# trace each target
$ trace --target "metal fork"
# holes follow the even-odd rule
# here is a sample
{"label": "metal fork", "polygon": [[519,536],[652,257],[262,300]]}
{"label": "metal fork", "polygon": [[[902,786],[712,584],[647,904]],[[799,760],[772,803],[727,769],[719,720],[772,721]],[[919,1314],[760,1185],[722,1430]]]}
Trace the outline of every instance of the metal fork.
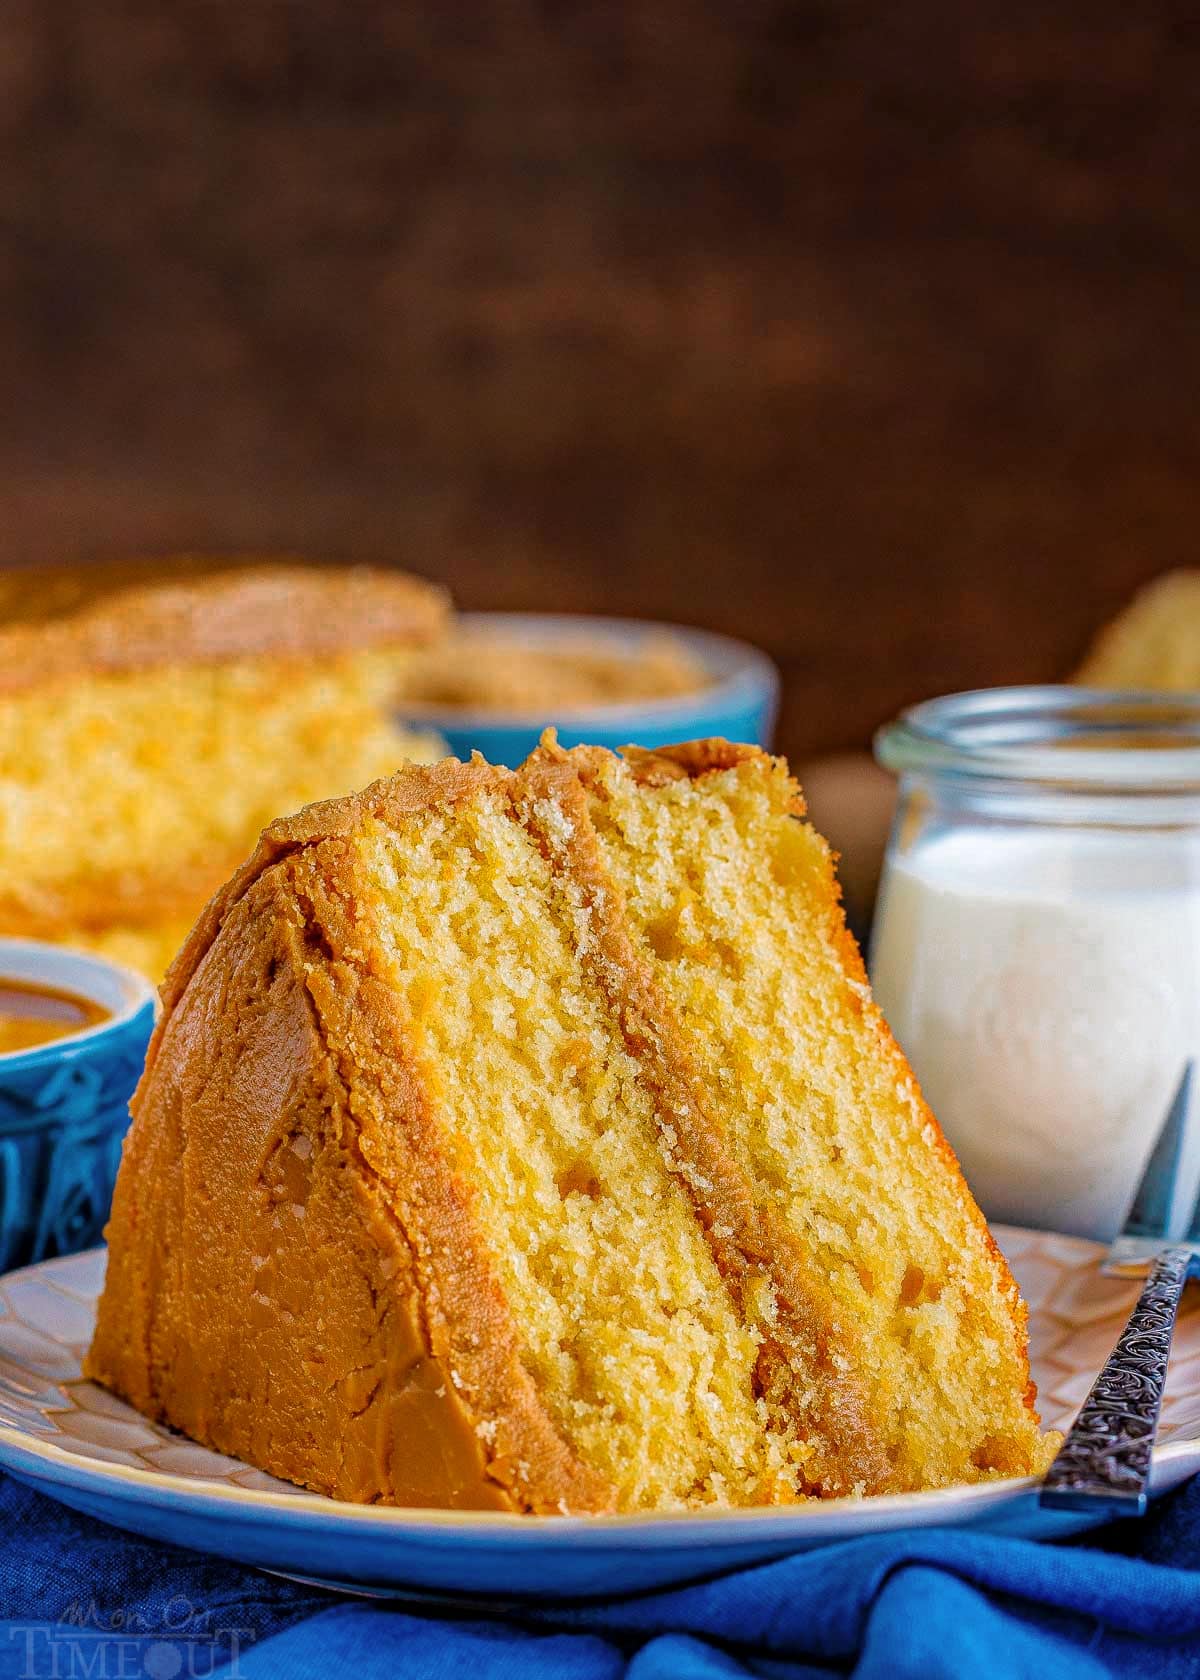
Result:
{"label": "metal fork", "polygon": [[1146,1509],[1151,1461],[1178,1307],[1188,1275],[1200,1258],[1200,1195],[1179,1214],[1177,1189],[1186,1151],[1193,1062],[1188,1060],[1125,1223],[1101,1268],[1106,1274],[1133,1277],[1149,1274],[1125,1329],[1091,1389],[1043,1483],[1039,1496],[1042,1507],[1090,1511],[1115,1516],[1140,1516]]}

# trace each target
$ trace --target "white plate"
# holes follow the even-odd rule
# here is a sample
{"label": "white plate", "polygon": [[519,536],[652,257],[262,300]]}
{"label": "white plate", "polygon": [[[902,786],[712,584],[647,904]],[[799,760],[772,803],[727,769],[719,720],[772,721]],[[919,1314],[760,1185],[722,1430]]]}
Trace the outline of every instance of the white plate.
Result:
{"label": "white plate", "polygon": [[[296,1489],[157,1426],[79,1375],[103,1274],[104,1251],[95,1250],[0,1277],[0,1465],[43,1492],[121,1528],[274,1570],[345,1586],[515,1601],[528,1596],[544,1601],[649,1590],[847,1538],[933,1525],[969,1526],[996,1533],[1053,1538],[1088,1526],[1074,1514],[1040,1512],[1032,1480],[1011,1480],[926,1493],[737,1512],[705,1511],[626,1517],[547,1518],[410,1510],[343,1504]],[[1138,1286],[1099,1276],[1100,1246],[1074,1238],[1002,1228],[996,1231],[1031,1307],[1031,1349],[1043,1417],[1049,1427],[1067,1424],[1119,1333]],[[1179,1321],[1154,1469],[1154,1492],[1166,1491],[1200,1468],[1200,1301],[1187,1297]]]}

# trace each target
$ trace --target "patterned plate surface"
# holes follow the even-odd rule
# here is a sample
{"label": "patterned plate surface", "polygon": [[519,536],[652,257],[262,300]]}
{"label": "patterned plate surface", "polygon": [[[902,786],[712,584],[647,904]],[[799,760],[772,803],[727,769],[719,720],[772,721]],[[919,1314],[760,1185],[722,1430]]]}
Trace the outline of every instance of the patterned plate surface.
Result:
{"label": "patterned plate surface", "polygon": [[[748,1512],[703,1512],[617,1518],[537,1518],[400,1510],[342,1504],[306,1493],[156,1426],[79,1374],[105,1264],[101,1249],[0,1277],[0,1465],[68,1504],[127,1529],[281,1571],[357,1587],[501,1598],[571,1598],[652,1588],[857,1535],[945,1523],[1034,1536],[1070,1533],[1087,1524],[1074,1514],[1039,1512],[1031,1482],[1018,1480],[929,1493]],[[1031,1349],[1044,1421],[1059,1428],[1069,1422],[1120,1331],[1138,1286],[1099,1275],[1100,1246],[1074,1238],[1001,1227],[996,1232],[1030,1305]],[[1154,1491],[1164,1491],[1200,1468],[1200,1289],[1192,1288],[1180,1313],[1155,1464]]]}

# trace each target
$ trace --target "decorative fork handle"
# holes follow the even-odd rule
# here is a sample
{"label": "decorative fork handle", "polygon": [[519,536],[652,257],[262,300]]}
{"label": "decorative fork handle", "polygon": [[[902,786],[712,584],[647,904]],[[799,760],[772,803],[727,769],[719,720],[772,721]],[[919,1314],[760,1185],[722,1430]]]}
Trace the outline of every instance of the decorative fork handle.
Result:
{"label": "decorative fork handle", "polygon": [[1082,1407],[1043,1483],[1039,1502],[1043,1507],[1129,1516],[1145,1512],[1151,1460],[1178,1306],[1194,1255],[1191,1249],[1176,1246],[1158,1254],[1127,1324]]}

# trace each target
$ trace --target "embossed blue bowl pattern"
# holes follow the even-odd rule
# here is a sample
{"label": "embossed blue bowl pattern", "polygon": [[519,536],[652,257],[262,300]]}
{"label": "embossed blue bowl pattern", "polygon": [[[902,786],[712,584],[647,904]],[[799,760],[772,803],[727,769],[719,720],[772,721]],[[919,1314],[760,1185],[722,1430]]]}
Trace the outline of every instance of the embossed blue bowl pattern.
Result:
{"label": "embossed blue bowl pattern", "polygon": [[[71,968],[51,958],[33,968],[11,961],[13,951],[53,952],[28,941],[0,941],[0,972],[84,992],[115,1011],[111,1019],[81,1033],[30,1050],[0,1055],[0,1272],[50,1257],[86,1249],[99,1242],[109,1211],[123,1138],[129,1122],[129,1101],[141,1072],[155,1016],[155,1000],[147,982],[77,953],[61,952],[62,959],[74,959]],[[107,985],[89,985],[87,975],[105,969],[111,978]]]}

